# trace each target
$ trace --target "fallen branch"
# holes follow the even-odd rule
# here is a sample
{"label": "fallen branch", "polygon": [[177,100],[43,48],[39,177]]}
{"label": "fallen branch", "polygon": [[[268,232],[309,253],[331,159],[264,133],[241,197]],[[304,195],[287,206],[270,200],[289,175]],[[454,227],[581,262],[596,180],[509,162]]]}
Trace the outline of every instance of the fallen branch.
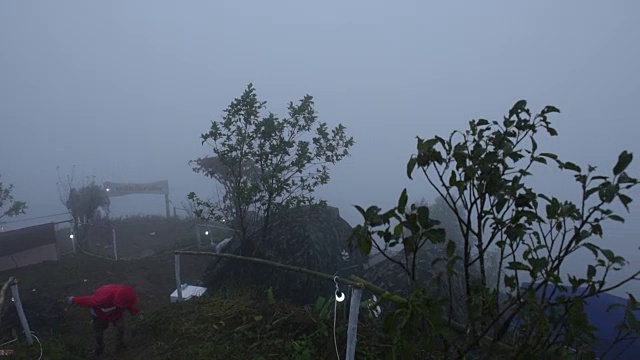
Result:
{"label": "fallen branch", "polygon": [[[326,280],[334,281],[334,276],[300,267],[283,264],[263,259],[242,256],[225,253],[204,252],[196,251],[174,251],[174,254],[186,255],[207,256],[232,259],[261,264],[270,266],[285,270],[292,271],[309,275]],[[350,280],[342,278],[336,276],[335,281],[344,285],[354,286],[356,287],[363,288],[363,284]]]}
{"label": "fallen branch", "polygon": [[[283,264],[263,259],[242,256],[225,253],[204,252],[194,251],[175,251],[174,254],[183,255],[208,256],[238,260],[271,266],[277,268],[309,275],[325,280],[337,282],[341,284],[365,289],[382,298],[391,301],[400,307],[404,307],[408,306],[408,301],[402,297],[379,287],[361,278],[354,275],[347,279],[296,266],[288,265]],[[467,334],[467,328],[462,324],[452,321],[452,327],[458,334]],[[487,346],[491,345],[495,342],[490,336],[482,336],[481,343]],[[494,343],[500,348],[504,350],[513,350],[512,347],[500,341]]]}

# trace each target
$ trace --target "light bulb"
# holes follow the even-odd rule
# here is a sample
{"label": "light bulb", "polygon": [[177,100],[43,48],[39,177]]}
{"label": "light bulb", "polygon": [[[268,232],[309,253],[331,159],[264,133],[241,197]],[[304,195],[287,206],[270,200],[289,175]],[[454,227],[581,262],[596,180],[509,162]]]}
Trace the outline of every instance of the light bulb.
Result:
{"label": "light bulb", "polygon": [[341,292],[338,290],[336,290],[335,295],[336,301],[339,302],[343,302],[345,299],[345,294]]}

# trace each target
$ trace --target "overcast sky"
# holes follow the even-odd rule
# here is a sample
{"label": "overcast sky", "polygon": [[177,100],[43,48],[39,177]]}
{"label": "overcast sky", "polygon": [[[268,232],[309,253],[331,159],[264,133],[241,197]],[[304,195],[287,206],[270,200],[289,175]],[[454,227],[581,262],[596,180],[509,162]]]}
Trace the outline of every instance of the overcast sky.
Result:
{"label": "overcast sky", "polygon": [[[533,111],[552,103],[563,111],[553,119],[561,135],[540,145],[580,164],[594,164],[608,171],[624,148],[640,156],[637,103],[640,92],[640,24],[637,20],[640,1],[467,1],[455,2],[355,0],[295,1],[150,1],[49,1],[7,0],[0,2],[0,175],[16,186],[15,197],[29,202],[29,213],[23,219],[65,212],[56,191],[57,165],[65,176],[75,164],[77,174],[95,175],[99,181],[139,182],[169,179],[172,200],[177,206],[190,190],[205,195],[213,193],[211,181],[191,171],[187,161],[208,154],[198,139],[213,120],[219,119],[223,109],[252,81],[271,111],[282,114],[286,102],[313,94],[321,121],[344,124],[356,141],[351,157],[333,168],[331,183],[319,191],[353,226],[360,220],[351,204],[392,206],[403,187],[408,186],[413,197],[434,196],[422,180],[409,182],[403,172],[415,145],[415,136],[446,135],[474,118],[500,119],[515,101],[527,98]],[[610,245],[640,266],[638,207],[626,227],[612,227]],[[114,199],[112,209],[115,214],[164,214],[163,197],[142,195]],[[539,186],[557,195],[574,196],[576,187],[570,175],[550,174],[537,177]],[[639,168],[636,162],[632,171],[637,177]]]}

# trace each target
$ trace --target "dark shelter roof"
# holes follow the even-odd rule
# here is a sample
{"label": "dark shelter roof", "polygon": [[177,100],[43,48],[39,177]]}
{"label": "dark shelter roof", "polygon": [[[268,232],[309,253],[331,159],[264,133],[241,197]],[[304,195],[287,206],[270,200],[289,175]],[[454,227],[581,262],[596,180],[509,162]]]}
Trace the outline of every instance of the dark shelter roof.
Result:
{"label": "dark shelter roof", "polygon": [[0,232],[0,257],[14,254],[23,251],[44,245],[57,243],[56,242],[55,226],[53,222],[4,232]]}

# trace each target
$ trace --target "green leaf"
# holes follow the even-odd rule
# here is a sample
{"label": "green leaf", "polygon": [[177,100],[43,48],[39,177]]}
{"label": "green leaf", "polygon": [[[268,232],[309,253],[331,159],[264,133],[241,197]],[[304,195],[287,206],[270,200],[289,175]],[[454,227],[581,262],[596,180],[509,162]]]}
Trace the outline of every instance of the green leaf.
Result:
{"label": "green leaf", "polygon": [[515,275],[506,275],[505,273],[504,278],[504,282],[505,286],[511,289],[515,289],[517,286],[517,279]]}
{"label": "green leaf", "polygon": [[592,233],[601,237],[603,234],[603,230],[601,225],[597,223],[595,223],[591,225],[591,231]]}
{"label": "green leaf", "polygon": [[479,119],[476,124],[478,126],[482,126],[489,125],[489,121],[485,119]]}
{"label": "green leaf", "polygon": [[395,311],[390,313],[384,318],[383,325],[383,330],[385,334],[391,334],[394,329],[396,328],[397,322],[397,314]]}
{"label": "green leaf", "polygon": [[589,280],[593,279],[593,278],[596,274],[596,268],[592,265],[588,265],[587,273],[587,277]]}
{"label": "green leaf", "polygon": [[271,305],[275,305],[275,300],[273,292],[273,290],[270,286],[266,291],[266,295],[268,304]]}
{"label": "green leaf", "polygon": [[633,159],[633,155],[625,150],[620,154],[617,162],[613,169],[613,174],[617,176],[618,175],[622,173],[629,165]]}
{"label": "green leaf", "polygon": [[619,190],[618,186],[609,182],[604,182],[606,183],[602,183],[599,187],[599,196],[600,200],[606,203],[611,203],[614,199]]}
{"label": "green leaf", "polygon": [[412,179],[412,174],[417,164],[417,158],[414,156],[412,156],[409,160],[407,164],[406,174],[409,179]]}
{"label": "green leaf", "polygon": [[257,322],[261,321],[263,318],[263,316],[261,315],[257,315],[253,316],[253,319]]}
{"label": "green leaf", "polygon": [[571,170],[579,173],[581,172],[581,168],[576,164],[571,162],[565,162],[564,164],[564,168],[568,170]]}
{"label": "green leaf", "polygon": [[441,141],[437,138],[433,138],[423,142],[422,145],[419,150],[429,150],[431,149]]}
{"label": "green leaf", "polygon": [[321,311],[325,304],[326,300],[327,299],[322,296],[318,296],[318,297],[316,300],[315,306],[315,310],[319,312]]}
{"label": "green leaf", "polygon": [[536,162],[544,164],[547,164],[547,162],[545,158],[541,157],[537,156],[539,157],[535,157],[533,160]]}
{"label": "green leaf", "polygon": [[625,222],[624,218],[621,217],[621,216],[613,214],[614,215],[609,215],[608,218],[614,221],[620,222],[623,223]]}
{"label": "green leaf", "polygon": [[443,243],[446,239],[446,234],[445,229],[441,228],[432,228],[428,230],[428,238],[434,243]]}
{"label": "green leaf", "polygon": [[559,159],[557,158],[559,157],[555,154],[551,153],[541,153],[540,156],[549,158],[555,160]]}
{"label": "green leaf", "polygon": [[361,236],[359,240],[359,247],[361,254],[366,256],[370,254],[371,253],[372,245],[373,240],[371,236]]}
{"label": "green leaf", "polygon": [[601,252],[609,262],[613,262],[615,259],[615,255],[612,250],[606,249],[601,249]]}
{"label": "green leaf", "polygon": [[418,217],[418,221],[420,225],[423,229],[427,229],[430,228],[431,222],[429,216],[429,208],[425,206],[419,206],[417,210]]}
{"label": "green leaf", "polygon": [[560,113],[560,111],[557,107],[549,105],[546,105],[541,112],[541,115],[545,115],[551,113]]}
{"label": "green leaf", "polygon": [[455,242],[450,240],[447,244],[447,250],[446,248],[447,257],[449,258],[453,257],[453,256],[455,252],[456,244]]}
{"label": "green leaf", "polygon": [[629,196],[622,194],[618,194],[618,198],[622,203],[628,212],[629,210],[628,204],[632,202],[632,198],[629,197]]}
{"label": "green leaf", "polygon": [[589,189],[585,192],[585,200],[589,198],[590,196],[599,191],[599,188],[597,187],[593,187]]}
{"label": "green leaf", "polygon": [[620,184],[635,184],[637,181],[637,179],[635,179],[629,176],[626,172],[622,172],[618,178],[617,183]]}
{"label": "green leaf", "polygon": [[526,110],[527,102],[527,101],[523,99],[524,100],[520,100],[515,103],[509,112],[509,118]]}
{"label": "green leaf", "polygon": [[408,203],[408,197],[407,190],[405,187],[402,192],[399,198],[397,207],[397,211],[402,214],[404,214],[406,209],[407,201]]}
{"label": "green leaf", "polygon": [[578,237],[580,241],[584,240],[590,237],[592,234],[591,232],[586,230],[582,230],[579,234],[579,237]]}
{"label": "green leaf", "polygon": [[456,174],[454,170],[451,170],[451,173],[449,179],[449,186],[452,187],[456,186],[457,179]]}
{"label": "green leaf", "polygon": [[518,271],[529,271],[530,269],[531,268],[527,265],[523,263],[515,261],[512,261],[508,263],[507,269]]}
{"label": "green leaf", "polygon": [[501,213],[507,203],[507,199],[503,197],[498,199],[495,206],[496,210],[497,213]]}
{"label": "green leaf", "polygon": [[357,210],[363,217],[364,219],[365,217],[365,211],[362,207],[358,205],[354,205],[354,206]]}

